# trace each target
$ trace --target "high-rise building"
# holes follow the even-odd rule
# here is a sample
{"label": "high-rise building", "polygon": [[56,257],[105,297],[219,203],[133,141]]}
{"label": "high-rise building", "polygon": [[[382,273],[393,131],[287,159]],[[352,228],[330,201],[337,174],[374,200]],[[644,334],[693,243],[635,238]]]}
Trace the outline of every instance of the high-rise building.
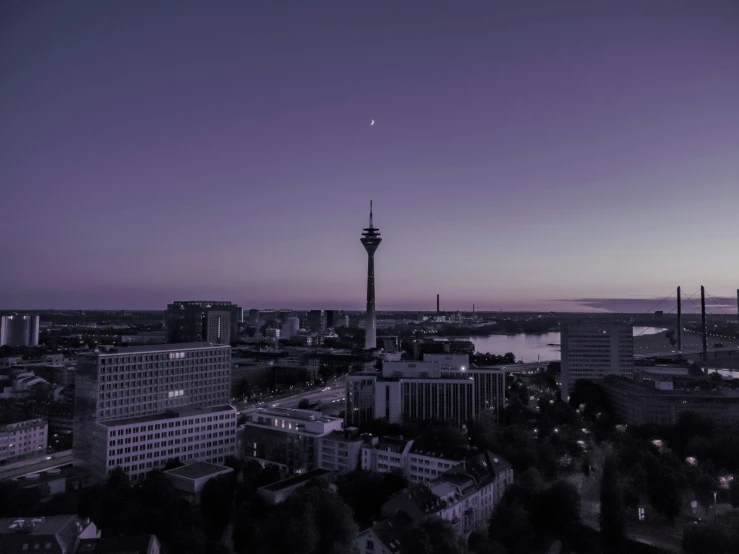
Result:
{"label": "high-rise building", "polygon": [[37,346],[39,338],[39,315],[19,314],[0,316],[0,346]]}
{"label": "high-rise building", "polygon": [[372,202],[371,204],[369,226],[363,230],[361,241],[367,253],[368,257],[367,290],[366,325],[365,330],[366,334],[365,343],[365,349],[372,349],[376,348],[376,325],[375,302],[374,261],[374,254],[381,242],[379,229],[373,227],[373,221]]}
{"label": "high-rise building", "polygon": [[297,335],[300,328],[300,322],[298,317],[291,316],[285,319],[281,327],[280,338],[288,340]]}
{"label": "high-rise building", "polygon": [[197,342],[203,341],[216,344],[229,344],[238,338],[238,325],[242,315],[242,308],[229,302],[207,301],[177,301],[168,305],[165,316],[168,343]]}
{"label": "high-rise building", "polygon": [[581,378],[593,381],[602,379],[607,375],[616,375],[629,376],[633,373],[634,361],[633,328],[631,324],[612,322],[587,321],[561,324],[561,364],[562,394],[563,399],[568,398],[574,388],[575,382]]}
{"label": "high-rise building", "polygon": [[308,325],[311,331],[319,333],[325,333],[327,329],[328,325],[328,321],[327,312],[323,310],[309,310],[307,317]]}
{"label": "high-rise building", "polygon": [[96,479],[104,479],[119,465],[134,482],[174,458],[222,463],[226,457],[235,453],[236,410],[229,405],[231,351],[229,346],[198,343],[187,343],[123,348],[102,352],[81,353],[78,357],[75,392],[74,457],[89,464]]}

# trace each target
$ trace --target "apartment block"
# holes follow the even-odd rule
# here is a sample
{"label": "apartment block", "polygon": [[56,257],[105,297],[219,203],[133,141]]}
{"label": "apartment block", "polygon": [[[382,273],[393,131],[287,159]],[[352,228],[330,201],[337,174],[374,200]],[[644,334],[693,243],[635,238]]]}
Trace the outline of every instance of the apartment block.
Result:
{"label": "apartment block", "polygon": [[388,500],[382,507],[381,512],[386,519],[359,533],[355,542],[359,554],[397,554],[404,531],[408,526],[432,516],[439,517],[451,523],[457,535],[466,539],[474,530],[484,530],[495,507],[502,497],[506,489],[513,481],[513,472],[509,464],[491,452],[481,452],[467,463],[465,467],[458,466],[450,469],[435,479],[422,484],[413,484]]}
{"label": "apartment block", "polygon": [[0,425],[0,463],[11,463],[20,460],[42,456],[46,453],[48,437],[48,424],[41,418]]}

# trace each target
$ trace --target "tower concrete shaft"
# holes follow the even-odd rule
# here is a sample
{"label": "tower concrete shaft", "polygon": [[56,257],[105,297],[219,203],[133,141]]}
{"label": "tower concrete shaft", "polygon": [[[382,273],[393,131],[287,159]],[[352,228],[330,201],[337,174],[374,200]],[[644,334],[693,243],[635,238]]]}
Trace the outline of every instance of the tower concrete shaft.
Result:
{"label": "tower concrete shaft", "polygon": [[373,216],[372,203],[371,201],[369,227],[363,230],[361,241],[368,255],[367,294],[366,321],[366,328],[365,349],[372,349],[376,348],[376,325],[375,302],[374,261],[374,254],[382,240],[378,229],[373,227]]}

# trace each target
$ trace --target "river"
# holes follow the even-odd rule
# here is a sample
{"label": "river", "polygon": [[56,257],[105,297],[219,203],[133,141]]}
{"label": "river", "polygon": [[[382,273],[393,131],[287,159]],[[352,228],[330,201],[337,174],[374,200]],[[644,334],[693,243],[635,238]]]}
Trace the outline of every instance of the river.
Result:
{"label": "river", "polygon": [[[500,355],[510,352],[514,353],[517,361],[530,362],[560,360],[560,332],[551,332],[549,333],[537,334],[493,335],[485,337],[471,337],[464,339],[472,342],[478,352]],[[653,334],[665,331],[661,328],[634,326],[634,335]]]}

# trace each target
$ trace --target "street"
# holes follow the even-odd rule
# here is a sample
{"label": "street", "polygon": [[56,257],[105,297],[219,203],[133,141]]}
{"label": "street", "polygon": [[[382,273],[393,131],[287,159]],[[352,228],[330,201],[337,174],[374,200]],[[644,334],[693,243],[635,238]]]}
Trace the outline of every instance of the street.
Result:
{"label": "street", "polygon": [[31,473],[37,473],[73,462],[72,449],[51,454],[51,459],[47,459],[47,455],[34,460],[23,460],[0,467],[0,480],[16,478]]}

